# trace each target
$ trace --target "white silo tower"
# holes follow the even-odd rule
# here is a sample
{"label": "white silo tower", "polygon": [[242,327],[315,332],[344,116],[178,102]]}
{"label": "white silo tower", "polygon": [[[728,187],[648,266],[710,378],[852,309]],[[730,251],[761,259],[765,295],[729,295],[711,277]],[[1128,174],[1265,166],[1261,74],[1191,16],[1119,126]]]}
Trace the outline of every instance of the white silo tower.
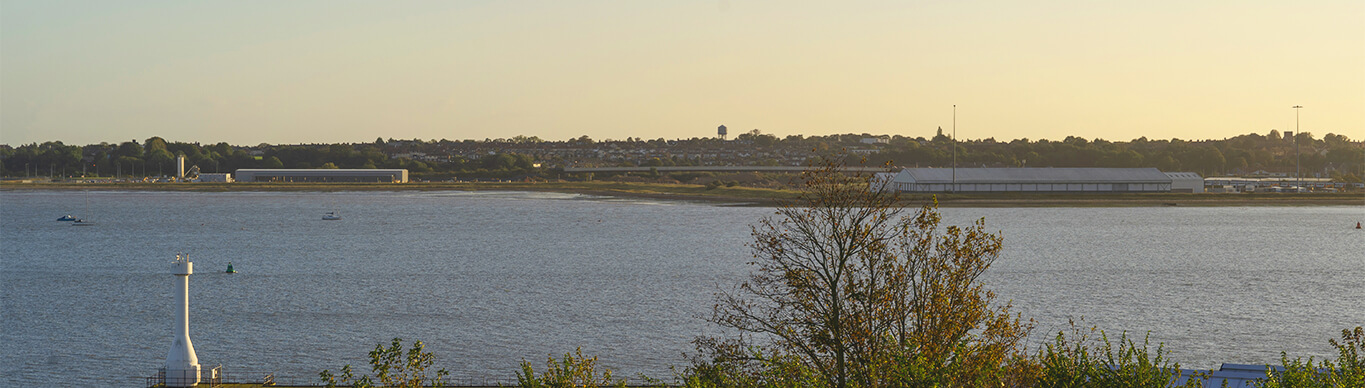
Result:
{"label": "white silo tower", "polygon": [[177,170],[176,178],[183,180],[185,177],[185,163],[186,159],[185,155],[181,154],[176,156],[176,162]]}
{"label": "white silo tower", "polygon": [[188,259],[188,255],[177,254],[172,264],[172,274],[176,277],[174,293],[174,307],[177,317],[174,341],[168,352],[166,362],[165,384],[169,387],[194,387],[200,382],[200,367],[188,331],[188,279],[192,272],[192,263]]}

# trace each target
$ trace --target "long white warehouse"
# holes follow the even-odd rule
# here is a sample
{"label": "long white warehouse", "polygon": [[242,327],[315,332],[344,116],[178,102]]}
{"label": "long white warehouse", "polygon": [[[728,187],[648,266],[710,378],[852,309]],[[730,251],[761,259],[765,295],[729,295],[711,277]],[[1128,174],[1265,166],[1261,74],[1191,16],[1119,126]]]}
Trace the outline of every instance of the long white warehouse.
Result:
{"label": "long white warehouse", "polygon": [[408,170],[404,169],[238,169],[235,173],[235,180],[241,182],[380,182],[403,183],[408,182]]}
{"label": "long white warehouse", "polygon": [[889,187],[901,192],[1171,192],[1173,178],[1155,168],[927,168],[907,168],[891,178]]}

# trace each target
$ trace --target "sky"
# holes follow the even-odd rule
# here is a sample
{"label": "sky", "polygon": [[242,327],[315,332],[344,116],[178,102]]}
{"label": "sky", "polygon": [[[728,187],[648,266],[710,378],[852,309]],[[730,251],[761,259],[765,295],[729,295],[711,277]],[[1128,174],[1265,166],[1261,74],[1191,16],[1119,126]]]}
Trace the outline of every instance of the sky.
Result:
{"label": "sky", "polygon": [[1297,104],[1301,131],[1365,139],[1365,1],[1051,1],[592,1],[28,1],[0,0],[0,143],[14,145],[56,140],[71,144],[111,143],[160,136],[170,141],[250,145],[372,141],[376,138],[475,139],[537,136],[546,140],[709,137],[725,124],[732,136],[754,129],[777,136],[861,133],[932,137],[937,128],[956,129],[961,139],[1059,139],[1069,136],[1123,141],[1139,138],[1215,139],[1294,128]]}

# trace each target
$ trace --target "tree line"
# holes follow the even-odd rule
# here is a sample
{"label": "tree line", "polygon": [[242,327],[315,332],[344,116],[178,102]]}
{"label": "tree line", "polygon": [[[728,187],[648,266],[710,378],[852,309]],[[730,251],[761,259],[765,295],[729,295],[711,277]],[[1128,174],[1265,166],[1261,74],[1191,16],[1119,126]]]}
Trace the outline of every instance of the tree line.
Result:
{"label": "tree line", "polygon": [[[9,176],[153,176],[173,174],[175,156],[184,154],[188,165],[198,165],[203,172],[228,172],[244,168],[406,168],[416,176],[450,174],[503,177],[541,172],[538,163],[552,169],[577,163],[606,166],[657,166],[714,164],[757,165],[802,165],[814,158],[843,150],[865,156],[869,164],[889,163],[901,167],[945,167],[953,165],[968,167],[1153,167],[1165,171],[1193,171],[1205,176],[1250,175],[1259,172],[1329,178],[1346,182],[1361,182],[1365,175],[1365,143],[1330,133],[1320,139],[1305,131],[1289,136],[1273,130],[1264,135],[1252,133],[1220,140],[1193,141],[1138,138],[1130,141],[1111,141],[1070,136],[1058,141],[1021,139],[998,141],[993,138],[955,141],[940,132],[931,138],[861,134],[777,137],[754,130],[727,141],[714,138],[596,140],[583,136],[562,141],[547,141],[534,137],[456,141],[377,139],[371,143],[236,146],[223,143],[209,145],[166,141],[163,137],[79,146],[53,141],[17,146],[0,145],[0,174]],[[718,153],[723,160],[698,159],[697,155]]]}
{"label": "tree line", "polygon": [[[1078,137],[1067,137],[1060,141],[1017,139],[1006,143],[988,139],[956,142],[957,166],[986,167],[1154,167],[1166,172],[1185,171],[1197,172],[1204,176],[1247,175],[1260,171],[1294,175],[1297,168],[1306,177],[1317,176],[1351,182],[1360,182],[1365,173],[1365,143],[1352,141],[1346,136],[1331,134],[1317,140],[1311,133],[1300,133],[1291,138],[1273,130],[1266,135],[1248,134],[1222,140],[1188,141],[1178,139],[1153,140],[1143,137],[1127,142],[1113,142],[1100,139],[1090,140]],[[927,141],[910,140],[893,141],[887,150],[873,154],[868,160],[878,163],[890,161],[898,165],[943,166],[952,164],[954,141],[941,134]]]}
{"label": "tree line", "polygon": [[470,159],[460,157],[434,162],[425,162],[403,157],[392,158],[383,147],[373,144],[287,145],[272,146],[265,143],[252,148],[219,143],[211,145],[167,141],[159,137],[153,137],[141,142],[133,140],[117,144],[105,143],[82,146],[67,145],[59,141],[29,144],[14,148],[0,145],[0,170],[6,176],[166,176],[174,174],[176,156],[184,155],[187,167],[198,166],[202,172],[231,172],[238,169],[261,168],[327,169],[344,168],[349,169],[402,168],[415,173],[448,172],[478,173],[487,171],[521,173],[531,171],[534,162],[530,156],[511,153],[501,153]]}

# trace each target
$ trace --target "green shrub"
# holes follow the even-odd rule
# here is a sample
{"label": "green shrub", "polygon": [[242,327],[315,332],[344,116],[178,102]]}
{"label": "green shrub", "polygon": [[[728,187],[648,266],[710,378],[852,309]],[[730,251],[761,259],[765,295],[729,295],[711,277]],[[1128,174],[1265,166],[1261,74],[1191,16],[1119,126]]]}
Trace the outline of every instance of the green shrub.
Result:
{"label": "green shrub", "polygon": [[1291,361],[1283,352],[1281,363],[1285,371],[1278,373],[1267,367],[1267,378],[1261,383],[1264,388],[1297,387],[1365,387],[1365,361],[1360,358],[1361,353],[1365,353],[1365,327],[1358,326],[1352,330],[1346,329],[1342,330],[1342,341],[1330,340],[1331,345],[1338,350],[1337,360],[1324,360],[1316,365],[1311,357],[1305,362],[1301,357]]}
{"label": "green shrub", "polygon": [[521,371],[517,372],[518,388],[562,388],[581,387],[586,388],[609,387],[625,387],[625,380],[612,381],[612,370],[597,365],[598,357],[585,358],[581,353],[581,348],[572,353],[566,353],[560,361],[556,361],[553,356],[548,357],[545,370],[537,377],[530,363],[523,360],[520,365]]}
{"label": "green shrub", "polygon": [[[379,343],[369,354],[374,379],[365,374],[356,380],[349,364],[342,367],[340,376],[333,375],[329,370],[324,370],[318,375],[327,388],[335,387],[341,384],[357,388],[382,387],[396,387],[411,388],[444,386],[443,379],[449,374],[445,369],[438,370],[433,377],[428,377],[425,372],[434,362],[434,357],[431,353],[423,351],[424,347],[421,341],[415,341],[405,353],[400,338],[393,338],[390,348],[385,348]],[[379,385],[374,385],[377,378]]]}
{"label": "green shrub", "polygon": [[[765,388],[821,388],[827,386],[826,381],[820,377],[819,373],[804,365],[798,357],[777,355],[766,355],[758,347],[741,347],[735,342],[698,344],[699,348],[726,350],[708,353],[713,357],[709,359],[694,359],[692,363],[678,379],[684,388],[760,387]],[[698,340],[704,342],[712,339]]]}
{"label": "green shrub", "polygon": [[[1178,364],[1170,363],[1163,345],[1158,345],[1154,352],[1150,350],[1149,338],[1144,337],[1143,345],[1139,347],[1126,333],[1121,334],[1116,346],[1103,331],[1099,331],[1100,339],[1091,341],[1090,336],[1096,332],[1094,328],[1084,331],[1075,329],[1073,324],[1073,338],[1069,339],[1060,331],[1054,342],[1046,345],[1037,355],[1036,360],[1040,369],[1036,384],[1028,384],[1039,388],[1062,387],[1141,387],[1164,388],[1169,386],[1182,375]],[[1199,379],[1186,383],[1186,386],[1199,386]]]}

